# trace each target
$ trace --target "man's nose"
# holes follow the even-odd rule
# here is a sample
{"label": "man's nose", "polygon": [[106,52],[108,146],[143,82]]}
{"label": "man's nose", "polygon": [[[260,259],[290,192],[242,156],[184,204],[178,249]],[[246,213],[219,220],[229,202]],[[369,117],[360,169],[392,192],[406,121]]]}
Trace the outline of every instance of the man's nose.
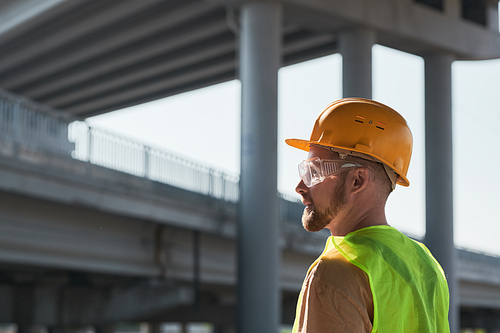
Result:
{"label": "man's nose", "polygon": [[303,180],[301,179],[299,183],[297,185],[295,189],[296,192],[301,195],[305,194],[308,190],[308,187],[305,185]]}

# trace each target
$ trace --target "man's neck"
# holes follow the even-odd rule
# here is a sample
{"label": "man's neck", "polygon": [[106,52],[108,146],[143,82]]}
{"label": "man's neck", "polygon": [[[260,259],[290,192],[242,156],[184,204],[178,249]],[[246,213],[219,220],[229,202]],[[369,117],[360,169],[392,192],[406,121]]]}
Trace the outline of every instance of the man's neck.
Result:
{"label": "man's neck", "polygon": [[344,236],[351,232],[372,226],[383,225],[388,225],[385,214],[384,207],[376,207],[361,209],[359,207],[356,209],[346,209],[326,226],[330,231],[333,236]]}

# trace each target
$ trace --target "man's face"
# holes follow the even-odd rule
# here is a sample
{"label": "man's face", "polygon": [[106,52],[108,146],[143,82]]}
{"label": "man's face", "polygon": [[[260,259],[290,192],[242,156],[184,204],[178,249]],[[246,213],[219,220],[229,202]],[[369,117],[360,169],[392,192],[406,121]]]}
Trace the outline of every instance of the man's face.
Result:
{"label": "man's face", "polygon": [[[302,201],[306,206],[303,213],[302,220],[302,224],[307,231],[314,232],[320,231],[333,221],[347,204],[347,200],[345,191],[345,187],[346,171],[328,177],[322,182],[308,188],[301,179],[296,188],[296,192],[302,196]],[[319,147],[312,146],[309,152],[308,159],[316,157],[323,159],[338,159],[336,153],[330,151]]]}

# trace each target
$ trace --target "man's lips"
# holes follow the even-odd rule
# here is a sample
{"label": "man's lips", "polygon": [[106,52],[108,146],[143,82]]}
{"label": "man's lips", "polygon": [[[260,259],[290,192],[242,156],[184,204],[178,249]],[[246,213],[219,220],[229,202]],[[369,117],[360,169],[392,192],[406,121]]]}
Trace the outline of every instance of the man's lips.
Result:
{"label": "man's lips", "polygon": [[312,208],[313,206],[313,204],[305,201],[302,201],[303,204],[308,208]]}
{"label": "man's lips", "polygon": [[308,200],[310,199],[304,196],[301,196],[301,201],[307,208],[312,209],[313,207],[312,199],[311,201]]}

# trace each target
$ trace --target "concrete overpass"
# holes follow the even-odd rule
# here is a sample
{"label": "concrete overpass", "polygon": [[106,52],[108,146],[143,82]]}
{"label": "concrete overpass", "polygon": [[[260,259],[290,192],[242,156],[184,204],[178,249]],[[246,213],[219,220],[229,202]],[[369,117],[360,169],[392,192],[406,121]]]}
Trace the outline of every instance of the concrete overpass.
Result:
{"label": "concrete overpass", "polygon": [[[0,5],[0,44],[2,51],[0,66],[0,87],[62,110],[85,117],[168,96],[213,84],[238,78],[241,29],[241,5],[247,1],[231,0],[113,0],[103,1],[81,0],[9,0]],[[449,0],[354,0],[350,2],[325,0],[287,0],[283,2],[283,13],[281,65],[287,65],[334,53],[340,52],[341,32],[360,25],[376,32],[375,43],[425,57],[436,50],[449,52],[458,60],[500,58],[497,4],[494,0],[467,1]]]}
{"label": "concrete overpass", "polygon": [[[88,132],[77,138],[74,118],[2,91],[0,113],[3,133],[21,132],[24,126],[39,137],[19,136],[2,136],[0,140],[0,288],[0,322],[16,322],[22,331],[32,331],[34,327],[47,327],[52,332],[67,331],[93,325],[96,330],[108,330],[114,323],[126,321],[143,321],[151,323],[204,321],[213,323],[219,332],[230,332],[235,324],[237,265],[237,192],[214,190],[218,186],[196,187],[188,183],[172,185],[176,179],[151,180],[159,174],[130,169],[126,172],[118,171],[126,165],[130,166],[134,157],[131,142],[120,137],[120,146],[114,150],[129,152],[122,156],[107,155],[107,160],[99,159],[99,146],[107,146],[104,142],[93,142],[91,157],[83,154],[89,148],[80,144],[89,141]],[[312,234],[305,232],[300,224],[302,204],[281,198],[280,203],[280,231],[279,246],[282,258],[279,286],[283,311],[281,320],[282,324],[292,324],[294,308],[305,270],[321,251],[327,233]],[[485,327],[500,330],[500,258],[459,249],[458,274],[463,327]],[[16,123],[6,126],[11,103],[29,106],[39,119],[35,124],[21,111]],[[49,136],[62,137],[50,129],[57,128],[69,134],[72,141],[57,145],[55,141],[39,139]],[[196,180],[201,184],[215,184],[224,177],[213,170],[203,175],[211,181]],[[204,170],[202,166],[172,158],[186,169]],[[113,141],[117,137],[107,132],[107,140]],[[40,141],[50,143],[43,148],[35,144]],[[114,165],[112,170],[101,165]],[[46,126],[50,122],[61,126]],[[227,182],[236,185],[234,178]],[[140,158],[138,165],[146,161]]]}
{"label": "concrete overpass", "polygon": [[[448,273],[452,299],[451,320],[453,330],[458,331],[458,290],[457,254],[453,247],[451,96],[451,65],[454,60],[492,59],[500,57],[497,0],[355,0],[347,2],[338,0],[286,0],[282,1],[194,0],[101,1],[85,0],[11,0],[2,3],[0,22],[0,87],[83,117],[110,111],[235,78],[242,81],[242,155],[238,228],[242,235],[238,244],[240,297],[240,328],[242,332],[275,331],[279,314],[279,274],[280,250],[276,241],[279,237],[279,201],[275,194],[276,174],[272,172],[265,175],[253,173],[257,166],[276,171],[276,135],[277,71],[281,66],[337,52],[343,55],[343,96],[371,97],[371,47],[376,43],[421,56],[425,60],[426,161],[430,167],[426,170],[427,244]],[[258,242],[264,255],[255,267],[253,249]],[[253,272],[267,272],[272,275],[258,274],[256,279],[246,280]],[[263,239],[261,231],[264,226],[269,232]],[[261,294],[262,286],[270,288]],[[268,148],[257,151],[255,146]]]}

